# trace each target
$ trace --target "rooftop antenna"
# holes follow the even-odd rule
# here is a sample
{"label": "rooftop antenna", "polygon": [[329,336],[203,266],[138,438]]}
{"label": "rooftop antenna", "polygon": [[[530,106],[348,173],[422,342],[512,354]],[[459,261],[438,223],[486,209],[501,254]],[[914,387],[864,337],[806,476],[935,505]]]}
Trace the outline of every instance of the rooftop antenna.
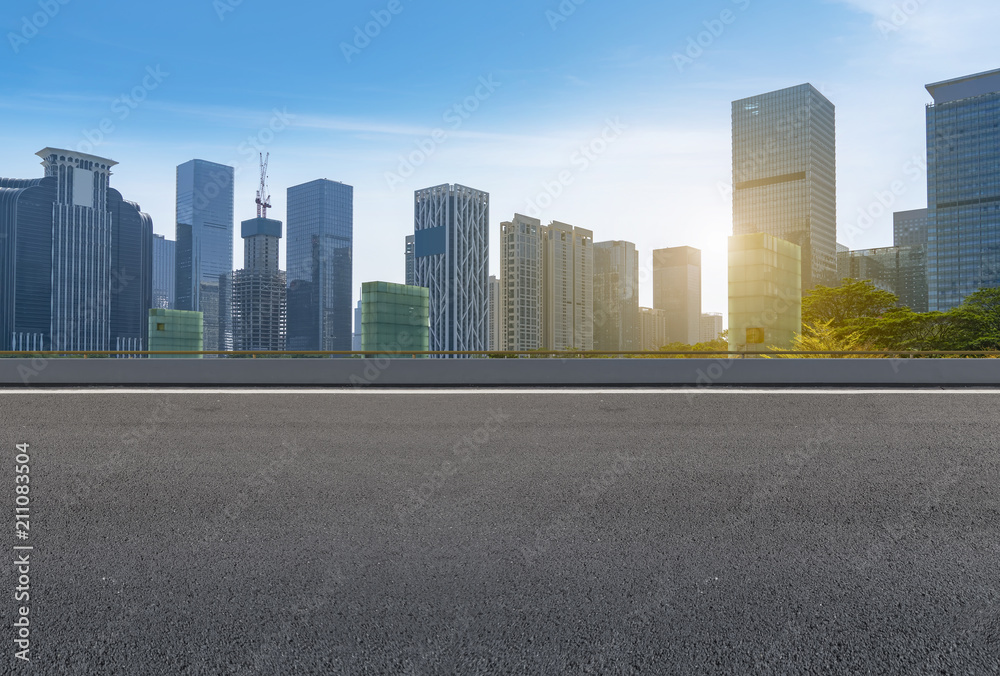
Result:
{"label": "rooftop antenna", "polygon": [[267,193],[267,171],[269,160],[269,152],[266,157],[260,153],[260,165],[261,177],[260,188],[257,193],[256,201],[257,207],[257,218],[267,218],[267,209],[271,208],[270,199],[270,195],[265,196]]}

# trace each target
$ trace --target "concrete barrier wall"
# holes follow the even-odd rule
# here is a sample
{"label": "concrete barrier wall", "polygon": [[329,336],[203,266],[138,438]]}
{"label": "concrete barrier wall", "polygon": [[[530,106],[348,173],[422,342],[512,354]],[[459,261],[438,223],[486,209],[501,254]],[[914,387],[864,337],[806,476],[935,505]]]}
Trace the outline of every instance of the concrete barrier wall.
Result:
{"label": "concrete barrier wall", "polygon": [[468,359],[464,360],[418,359],[369,360],[353,359],[154,359],[0,359],[0,386],[324,386],[336,387],[575,386],[673,386],[677,387],[758,386],[1000,386],[1000,360],[984,359],[631,359]]}

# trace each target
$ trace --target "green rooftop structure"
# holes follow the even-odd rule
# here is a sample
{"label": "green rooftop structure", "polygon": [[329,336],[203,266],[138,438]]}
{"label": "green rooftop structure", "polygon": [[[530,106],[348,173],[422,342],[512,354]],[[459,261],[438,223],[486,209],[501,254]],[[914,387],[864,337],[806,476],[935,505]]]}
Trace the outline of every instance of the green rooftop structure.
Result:
{"label": "green rooftop structure", "polygon": [[[203,352],[203,329],[204,321],[202,312],[161,309],[151,309],[149,316],[149,352],[170,351]],[[151,358],[203,358],[200,354],[188,355],[177,354],[173,355],[150,355]]]}
{"label": "green rooftop structure", "polygon": [[730,349],[734,351],[762,351],[771,348],[792,349],[794,337],[802,332],[802,251],[800,246],[768,234],[760,233],[734,236],[729,238],[729,335]]}
{"label": "green rooftop structure", "polygon": [[362,285],[362,350],[366,352],[428,351],[430,342],[430,303],[429,288],[384,282],[369,282]]}

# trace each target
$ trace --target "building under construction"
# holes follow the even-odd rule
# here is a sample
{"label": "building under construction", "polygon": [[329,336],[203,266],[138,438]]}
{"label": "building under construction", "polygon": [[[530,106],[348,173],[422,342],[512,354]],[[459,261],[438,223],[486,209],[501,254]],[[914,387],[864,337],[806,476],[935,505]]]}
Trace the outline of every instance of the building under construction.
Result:
{"label": "building under construction", "polygon": [[270,198],[266,196],[266,180],[267,162],[262,157],[261,188],[257,196],[257,218],[242,222],[242,237],[244,241],[244,269],[233,272],[232,305],[234,351],[281,351],[285,349],[286,339],[287,307],[286,273],[279,269],[279,246],[282,235],[282,222],[267,218]]}

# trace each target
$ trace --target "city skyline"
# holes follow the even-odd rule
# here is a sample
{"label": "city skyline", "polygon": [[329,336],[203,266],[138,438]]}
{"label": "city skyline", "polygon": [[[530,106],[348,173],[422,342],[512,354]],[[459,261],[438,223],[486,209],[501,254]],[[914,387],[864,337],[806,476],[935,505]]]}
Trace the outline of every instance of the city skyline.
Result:
{"label": "city skyline", "polygon": [[[181,1],[167,18],[163,35],[122,34],[67,66],[63,47],[122,20],[103,8],[88,15],[68,4],[13,55],[8,98],[0,112],[7,130],[8,175],[35,176],[29,156],[43,146],[75,147],[93,137],[96,153],[116,159],[115,183],[153,216],[155,232],[172,237],[173,205],[166,189],[173,167],[194,157],[238,165],[236,194],[251,194],[256,183],[257,141],[272,153],[273,171],[291,185],[323,176],[355,185],[358,193],[355,296],[366,279],[401,279],[397,260],[386,261],[376,252],[383,237],[398,242],[411,226],[409,193],[423,186],[458,180],[491,191],[495,214],[523,213],[568,169],[572,183],[541,217],[591,228],[597,238],[635,241],[642,269],[650,269],[652,249],[691,245],[705,252],[705,309],[725,310],[726,237],[730,234],[731,205],[719,189],[730,181],[729,103],[745,97],[810,81],[838,106],[838,207],[840,231],[858,230],[849,246],[857,249],[891,245],[891,213],[868,222],[863,216],[897,180],[906,188],[888,211],[926,207],[923,175],[925,83],[995,68],[988,27],[1000,12],[992,2],[964,3],[960,17],[930,3],[894,22],[891,2],[839,1],[828,3],[724,3],[718,8],[635,4],[646,20],[637,24],[628,13],[588,3],[553,25],[545,7],[516,2],[505,8],[475,8],[463,19],[441,7],[405,9],[349,63],[339,48],[383,6],[321,8],[310,26],[293,17],[272,17],[278,29],[273,59],[252,80],[226,54],[239,46],[249,27],[262,21],[262,8],[244,3],[219,17],[210,4]],[[464,64],[433,56],[435,67],[415,69],[401,58],[424,39],[450,34],[474,20],[480,27],[479,43],[488,45],[495,34],[535,45],[530,57],[481,48]],[[400,156],[416,151],[437,127],[449,135],[405,183],[389,189],[385,173],[398,173]],[[320,65],[301,66],[302,45],[319,25],[341,27],[323,34]],[[583,170],[571,160],[579,148],[604,135],[615,140]],[[455,130],[443,115],[478,92],[485,97]],[[166,34],[190,36],[191,52],[177,56],[163,46]],[[708,30],[726,8],[736,17],[717,37]],[[612,198],[622,193],[663,195],[656,203]],[[284,201],[276,189],[274,217],[287,221]],[[27,2],[8,30],[20,35],[20,16],[37,6]],[[708,44],[687,64],[690,39]],[[643,283],[641,305],[652,306],[650,287]],[[587,46],[596,33],[603,37],[596,52]],[[616,119],[628,128],[619,133],[606,125]],[[761,54],[761,39],[778,46]],[[871,100],[881,101],[876,115],[869,108]],[[493,76],[494,90],[479,83]],[[489,269],[500,271],[495,253]]]}

